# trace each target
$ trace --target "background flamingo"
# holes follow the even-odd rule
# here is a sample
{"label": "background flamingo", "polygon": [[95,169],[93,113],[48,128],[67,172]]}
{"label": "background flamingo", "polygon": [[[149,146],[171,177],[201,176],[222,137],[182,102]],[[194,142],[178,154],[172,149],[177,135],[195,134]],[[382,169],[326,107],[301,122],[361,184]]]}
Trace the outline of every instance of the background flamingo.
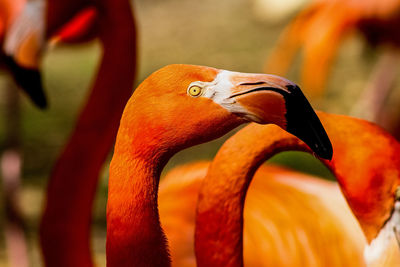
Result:
{"label": "background flamingo", "polygon": [[[57,40],[72,42],[83,41],[91,38],[95,33],[100,39],[104,52],[99,72],[88,101],[80,116],[75,129],[53,172],[48,191],[48,200],[41,228],[41,240],[46,265],[55,266],[77,266],[81,264],[89,267],[92,263],[89,242],[89,227],[91,215],[91,209],[99,172],[113,142],[116,133],[118,122],[124,106],[131,93],[136,66],[136,45],[135,26],[129,0],[118,3],[111,1],[65,1],[32,1],[23,6],[24,0],[16,13],[11,33],[20,31],[24,32],[28,26],[33,28],[27,39],[38,40],[47,37],[56,36]],[[41,42],[33,42],[36,46],[31,46],[27,57],[36,64],[42,48]],[[45,106],[45,98],[42,93],[37,100],[37,90],[30,95],[39,106]],[[16,53],[9,57],[13,62],[18,62],[26,57],[21,57]],[[78,180],[81,184],[82,191],[76,192],[76,184]],[[101,13],[101,22],[97,22],[96,14]],[[27,25],[27,19],[39,20]],[[16,79],[26,81],[20,74]],[[45,19],[47,28],[45,33],[43,27]]]}
{"label": "background flamingo", "polygon": [[290,66],[293,57],[300,48],[303,48],[305,56],[302,75],[304,85],[308,86],[311,92],[318,93],[323,89],[329,68],[340,45],[347,35],[355,31],[361,31],[366,39],[373,45],[387,45],[390,47],[397,47],[399,43],[398,37],[396,33],[397,24],[399,19],[400,5],[398,1],[394,0],[384,1],[361,1],[324,0],[320,1],[313,1],[300,12],[282,35],[277,47],[268,63],[267,69],[273,69],[279,73],[283,73],[287,71]]}
{"label": "background flamingo", "polygon": [[[2,0],[0,3],[0,41],[1,49],[0,56],[2,62],[10,72],[16,82],[28,95],[38,107],[43,108],[47,107],[47,102],[42,85],[42,79],[39,70],[39,63],[37,57],[37,53],[42,47],[42,42],[35,37],[40,34],[35,27],[29,25],[37,25],[40,30],[41,22],[35,20],[35,16],[31,16],[23,14],[27,5],[27,1],[23,0]],[[31,2],[30,6],[40,11],[42,7],[40,1]],[[19,27],[18,22],[19,17],[24,17],[23,27]]]}
{"label": "background flamingo", "polygon": [[[107,209],[107,266],[122,266],[143,265],[166,266],[170,263],[166,239],[160,225],[157,204],[157,195],[160,172],[170,157],[178,151],[192,145],[214,139],[245,122],[244,118],[261,123],[277,123],[296,134],[305,135],[310,132],[306,141],[323,157],[331,157],[330,143],[318,119],[300,90],[287,80],[275,76],[238,73],[191,65],[171,65],[161,69],[150,76],[139,86],[125,108],[118,134],[114,154],[110,168],[109,190]],[[299,129],[297,121],[303,121],[306,126]]]}
{"label": "background flamingo", "polygon": [[[43,108],[47,107],[47,102],[42,85],[42,79],[39,71],[40,57],[42,51],[45,47],[43,35],[43,21],[45,1],[37,0],[32,1],[18,0],[15,1],[5,0],[0,1],[0,31],[1,57],[16,81],[29,96],[38,107]],[[66,25],[56,32],[52,33],[52,43],[59,41],[66,43],[72,43],[85,41],[93,38],[95,34],[97,12],[92,6],[84,9],[66,23]]]}
{"label": "background flamingo", "polygon": [[97,35],[102,45],[103,54],[98,73],[87,102],[80,114],[74,130],[52,173],[49,183],[45,210],[40,228],[41,243],[46,266],[92,266],[89,239],[92,206],[100,169],[113,143],[122,111],[125,104],[131,93],[136,67],[136,37],[134,20],[129,1],[113,1],[109,0],[87,1],[65,1],[49,0],[46,14],[47,36],[51,36],[78,12],[92,5],[100,15],[97,24]]}
{"label": "background flamingo", "polygon": [[400,56],[398,48],[400,44],[398,30],[400,23],[400,2],[396,0],[380,1],[372,0],[366,1],[354,0],[350,1],[336,0],[317,0],[309,3],[291,22],[281,36],[276,48],[272,53],[265,69],[268,73],[273,72],[281,75],[287,72],[292,63],[298,50],[302,50],[303,58],[301,69],[301,84],[307,88],[315,95],[320,95],[326,85],[327,78],[336,58],[339,49],[346,38],[355,33],[360,33],[371,47],[380,52],[379,60],[370,76],[370,80],[358,101],[353,102],[352,113],[357,116],[377,122],[398,136],[398,112],[393,112],[390,107],[392,102],[397,106],[399,101],[388,101],[390,95],[396,97],[391,91],[395,85]]}
{"label": "background flamingo", "polygon": [[[6,210],[4,230],[5,242],[10,266],[28,266],[27,248],[24,223],[19,200],[19,193],[21,165],[21,156],[19,152],[20,147],[19,145],[20,141],[19,132],[20,127],[19,122],[19,105],[18,96],[14,88],[11,84],[7,84],[6,93],[5,97],[7,102],[5,124],[6,132],[4,141],[6,149],[2,151],[1,160],[1,174],[2,190],[4,201],[5,210]],[[1,50],[0,55],[2,66],[6,60],[3,47],[5,33],[15,17],[20,11],[25,1],[8,1],[2,0],[0,3],[0,42]]]}
{"label": "background flamingo", "polygon": [[[369,264],[382,260],[392,262],[388,266],[397,266],[400,251],[391,249],[398,246],[396,239],[397,230],[392,228],[392,224],[398,225],[398,217],[396,193],[399,187],[399,157],[397,152],[400,146],[396,140],[378,127],[364,121],[342,116],[318,113],[322,120],[333,143],[334,155],[332,161],[322,160],[335,174],[345,197],[360,225],[369,244],[364,256]],[[243,265],[243,211],[246,192],[255,171],[265,159],[278,152],[292,149],[308,151],[308,147],[294,137],[273,126],[265,127],[249,125],[226,142],[213,161],[200,192],[196,223],[196,253],[199,265],[211,264],[237,266]],[[277,234],[270,229],[265,232],[266,236],[260,236],[260,241],[245,239],[253,249],[247,251],[245,255],[265,255],[265,262],[285,266],[285,260],[279,252],[279,245],[285,238],[284,226],[276,227]],[[300,192],[312,192],[304,201],[315,202],[315,191],[320,190],[320,205],[325,206],[329,215],[333,199],[325,190],[323,183],[307,183],[283,178],[284,184],[288,183]],[[313,258],[322,265],[342,266],[345,262],[357,265],[355,259],[362,265],[356,249],[349,258],[348,251],[342,257],[338,249],[337,261],[325,258],[325,253],[314,253]],[[274,221],[279,225],[284,224],[273,213],[273,206],[268,208],[268,203],[264,203],[265,214],[262,218]],[[315,233],[307,238],[311,251],[316,248],[323,250],[326,246],[312,246],[313,242],[324,242],[324,237]],[[315,225],[324,224],[325,213],[321,209],[308,217]],[[251,226],[246,232],[251,236],[257,236],[261,231],[254,218],[247,221]],[[295,216],[304,210],[297,207],[291,207],[289,202],[282,200],[281,206],[285,208],[290,215]],[[335,225],[330,225],[331,221],[327,222],[325,230],[329,232],[331,228],[340,227],[336,225],[347,225],[346,217],[339,217],[335,221]],[[307,250],[304,256],[299,256],[299,262],[291,262],[296,266],[309,257]],[[275,253],[272,246],[262,246],[263,238],[276,246]],[[299,224],[292,227],[304,234],[303,226]],[[272,187],[272,195],[279,194],[279,187]],[[300,238],[300,247],[304,246],[304,236]],[[338,235],[339,240],[347,240],[344,236]],[[288,190],[282,185],[282,195]],[[350,232],[343,231],[343,235],[356,230],[350,228]],[[267,222],[260,220],[259,225]],[[232,157],[237,161],[232,164]]]}
{"label": "background flamingo", "polygon": [[[4,55],[3,59],[13,75],[16,81],[39,107],[45,107],[47,102],[43,92],[40,74],[38,70],[41,53],[44,45],[40,42],[44,23],[36,20],[43,20],[44,1],[5,1],[0,2],[1,21],[2,27],[0,31],[0,37]],[[24,240],[25,224],[21,214],[19,190],[21,166],[22,158],[20,154],[20,108],[18,96],[14,88],[7,88],[7,106],[6,143],[7,149],[2,157],[2,165],[3,191],[5,195],[7,215],[6,234],[10,266],[28,266],[27,245]],[[62,42],[75,42],[87,39],[89,29],[93,32],[94,9],[86,8],[77,16],[68,21],[66,26],[56,32],[54,38]],[[7,42],[14,38],[11,52]],[[14,32],[18,35],[13,36]]]}

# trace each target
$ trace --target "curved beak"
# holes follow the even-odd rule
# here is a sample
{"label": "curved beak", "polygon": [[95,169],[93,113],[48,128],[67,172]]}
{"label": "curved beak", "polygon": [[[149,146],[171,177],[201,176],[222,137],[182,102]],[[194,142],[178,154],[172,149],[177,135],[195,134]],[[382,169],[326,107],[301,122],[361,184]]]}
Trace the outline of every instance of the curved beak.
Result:
{"label": "curved beak", "polygon": [[231,86],[228,100],[231,100],[229,105],[225,103],[225,107],[229,109],[234,113],[238,113],[242,116],[252,121],[263,124],[272,123],[276,124],[285,130],[299,138],[309,146],[320,158],[331,159],[333,154],[332,146],[327,134],[320,121],[310,104],[298,86],[291,82],[279,76],[262,74],[250,74],[230,72],[229,78]]}

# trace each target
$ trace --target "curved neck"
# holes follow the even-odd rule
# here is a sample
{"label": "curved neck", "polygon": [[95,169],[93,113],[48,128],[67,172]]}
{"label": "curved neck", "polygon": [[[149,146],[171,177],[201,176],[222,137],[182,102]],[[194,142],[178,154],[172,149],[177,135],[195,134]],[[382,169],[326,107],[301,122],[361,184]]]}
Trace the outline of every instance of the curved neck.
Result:
{"label": "curved neck", "polygon": [[[136,70],[136,31],[134,19],[129,1],[116,1],[126,6],[120,7],[109,7],[102,10],[101,26],[99,25],[99,35],[103,49],[99,68],[89,96],[79,115],[76,124],[62,153],[59,157],[52,172],[47,192],[47,201],[40,228],[40,236],[43,254],[46,266],[93,266],[90,242],[90,226],[93,204],[100,171],[114,143],[122,112],[131,94]],[[52,10],[51,15],[60,19],[64,17],[64,10],[70,10],[66,6],[77,4],[80,2],[81,8],[84,1],[59,1],[51,0],[48,5],[60,5],[59,9]]]}
{"label": "curved neck", "polygon": [[[256,170],[265,160],[282,151],[298,148],[302,143],[297,138],[293,138],[276,126],[259,126],[251,124],[240,131],[228,140],[221,148],[212,163],[205,179],[199,195],[196,218],[195,243],[195,251],[198,266],[243,266],[243,214],[245,198],[248,188]],[[268,127],[276,134],[283,133],[281,139],[277,142],[273,139],[265,138],[263,130]]]}
{"label": "curved neck", "polygon": [[120,130],[117,137],[114,155],[110,167],[110,172],[108,193],[107,216],[107,266],[111,267],[118,266],[170,266],[170,260],[167,245],[167,240],[161,228],[157,204],[157,196],[160,173],[165,164],[162,155],[158,156],[141,150],[143,146],[143,139],[139,134],[129,135],[124,129]]}

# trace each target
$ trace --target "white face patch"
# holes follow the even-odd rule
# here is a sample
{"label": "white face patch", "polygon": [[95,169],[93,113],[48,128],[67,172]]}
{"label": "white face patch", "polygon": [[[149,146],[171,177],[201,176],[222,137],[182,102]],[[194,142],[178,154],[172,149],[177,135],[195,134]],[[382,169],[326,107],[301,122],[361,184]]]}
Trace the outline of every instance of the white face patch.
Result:
{"label": "white face patch", "polygon": [[[36,41],[38,42],[37,47],[40,49],[45,46],[45,23],[46,1],[42,0],[35,0],[33,1],[28,1],[19,15],[15,19],[7,30],[5,34],[4,43],[3,48],[6,55],[13,57],[15,57],[18,52],[23,44],[33,35],[36,37]],[[38,51],[34,51],[34,53],[38,53]]]}
{"label": "white face patch", "polygon": [[241,73],[223,70],[216,76],[216,77],[213,81],[209,82],[203,82],[199,81],[193,82],[189,85],[188,89],[193,86],[198,86],[203,88],[202,92],[199,96],[208,98],[212,100],[216,103],[220,105],[232,113],[241,114],[249,118],[254,119],[245,108],[240,105],[234,98],[229,98],[232,94],[232,89],[235,85],[231,81],[231,77]]}
{"label": "white face patch", "polygon": [[399,244],[400,226],[400,202],[398,199],[395,203],[394,209],[392,215],[382,228],[379,233],[377,237],[368,245],[366,247],[364,251],[364,257],[367,264],[371,264],[377,261],[384,256],[386,251],[388,250],[389,246],[393,241]]}

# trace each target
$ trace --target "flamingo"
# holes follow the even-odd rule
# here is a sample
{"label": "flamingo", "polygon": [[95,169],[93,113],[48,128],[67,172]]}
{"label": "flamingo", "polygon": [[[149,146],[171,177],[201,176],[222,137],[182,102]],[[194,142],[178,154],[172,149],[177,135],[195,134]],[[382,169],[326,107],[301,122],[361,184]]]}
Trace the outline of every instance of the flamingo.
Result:
{"label": "flamingo", "polygon": [[[44,21],[45,1],[5,0],[1,0],[0,5],[0,37],[2,46],[1,57],[17,83],[27,94],[38,108],[47,108],[47,101],[42,84],[42,78],[39,70],[40,58],[45,47],[44,34]],[[97,11],[92,7],[87,7],[81,11],[50,37],[52,43],[60,42],[67,43],[75,43],[93,39],[96,31]]]}
{"label": "flamingo", "polygon": [[107,232],[106,253],[108,266],[170,266],[170,260],[166,238],[160,224],[157,203],[157,196],[160,172],[171,156],[184,148],[211,140],[221,136],[246,121],[254,121],[260,123],[275,123],[305,140],[321,157],[330,158],[332,154],[330,142],[313,110],[297,86],[278,76],[238,73],[206,67],[189,65],[169,65],[155,72],[139,85],[124,110],[117,136],[114,153],[110,166],[109,187],[107,209]]}
{"label": "flamingo", "polygon": [[[41,14],[43,7],[38,1],[28,3],[24,0],[0,0],[0,43],[2,48],[0,54],[2,61],[13,77],[16,82],[38,107],[43,109],[47,106],[47,102],[42,85],[42,80],[41,75],[38,69],[39,65],[38,58],[38,51],[42,49],[43,44],[40,35],[41,35],[42,21],[34,14],[37,12]],[[31,26],[33,25],[37,26],[37,28]],[[28,8],[29,12],[25,12]]]}
{"label": "flamingo", "polygon": [[273,71],[279,74],[285,73],[290,66],[292,59],[301,46],[304,52],[304,58],[302,70],[302,83],[313,92],[319,95],[325,83],[330,66],[341,43],[350,34],[356,31],[361,32],[368,42],[374,46],[379,45],[388,48],[398,48],[400,44],[400,39],[397,33],[397,30],[400,24],[400,2],[396,0],[379,1],[373,0],[364,1],[360,0],[342,1],[344,0],[314,0],[303,10],[294,19],[287,27],[280,39],[276,48],[266,66],[266,71]]}
{"label": "flamingo", "polygon": [[[72,0],[64,1],[56,0],[12,1],[2,0],[1,4],[5,3],[14,10],[19,5],[5,42],[8,49],[7,60],[17,67],[24,62],[38,64],[40,55],[43,51],[43,41],[55,37],[55,40],[70,42],[81,42],[96,36],[100,39],[103,51],[100,67],[89,98],[80,115],[69,140],[57,162],[50,178],[45,209],[40,228],[40,236],[45,265],[50,266],[92,266],[89,241],[89,229],[91,210],[100,169],[113,143],[118,127],[118,122],[125,104],[131,94],[136,70],[136,30],[130,1],[126,0],[121,1],[103,0],[90,1]],[[27,82],[33,89],[27,92],[40,107],[45,107],[47,102],[41,86],[39,73],[35,72],[36,84],[17,68],[17,81]],[[79,191],[75,186],[78,182],[81,186]]]}
{"label": "flamingo", "polygon": [[350,113],[351,115],[375,122],[391,132],[396,138],[400,138],[400,124],[398,112],[393,113],[392,109],[398,106],[399,98],[388,102],[388,97],[395,87],[398,65],[400,61],[400,40],[398,32],[400,25],[400,2],[396,0],[387,0],[383,1],[375,0],[314,0],[296,16],[283,33],[265,68],[265,72],[283,75],[289,68],[292,60],[300,48],[303,52],[303,58],[301,72],[302,85],[307,88],[316,96],[321,96],[332,64],[341,45],[348,36],[357,33],[365,39],[368,45],[378,50],[378,60],[375,64],[366,86],[352,106]]}
{"label": "flamingo", "polygon": [[50,177],[45,208],[40,226],[40,240],[45,266],[93,266],[90,248],[90,230],[91,212],[100,170],[113,144],[118,127],[118,123],[125,105],[131,94],[136,70],[136,29],[130,1],[97,0],[93,1],[71,0],[66,1],[54,0],[48,0],[45,16],[46,24],[46,37],[62,32],[63,27],[72,19],[80,14],[87,12],[88,8],[94,8],[97,14],[92,21],[88,19],[85,23],[95,23],[87,29],[95,31],[103,50],[100,66],[87,101],[80,114],[75,127],[64,149],[58,159]]}
{"label": "flamingo", "polygon": [[[44,10],[44,1],[4,0],[0,0],[0,36],[2,47],[1,56],[16,81],[38,107],[43,108],[47,107],[47,101],[42,86],[40,73],[38,69],[40,58],[44,49],[43,37],[44,33],[43,28]],[[88,40],[93,34],[96,16],[96,13],[93,8],[88,7],[83,9],[79,14],[68,21],[64,27],[53,33],[51,38],[63,43],[80,42]],[[20,263],[26,260],[18,249],[21,250],[21,246],[18,247],[18,242],[12,241],[16,249],[11,248],[11,255],[17,254],[18,255],[9,261],[19,261]],[[13,202],[7,202],[7,207],[16,218],[20,216]],[[18,225],[13,225],[14,231],[18,231]],[[17,199],[17,195],[12,195],[9,199]],[[20,238],[21,234],[14,235]],[[16,112],[15,107],[12,111]],[[4,154],[8,156],[9,152]],[[12,193],[16,192],[17,190],[12,191]],[[19,220],[15,222],[23,222]],[[10,181],[16,183],[16,181]]]}
{"label": "flamingo", "polygon": [[[344,116],[321,113],[318,113],[332,141],[334,152],[332,161],[322,160],[325,165],[330,168],[335,175],[345,198],[360,226],[369,245],[365,249],[365,258],[367,263],[391,262],[388,266],[398,266],[400,257],[397,241],[400,223],[400,201],[396,194],[400,188],[400,157],[398,153],[400,145],[394,138],[380,128],[368,122]],[[303,142],[273,126],[263,127],[253,124],[244,128],[227,141],[219,151],[212,163],[200,191],[197,209],[195,243],[198,266],[243,266],[243,212],[246,193],[255,171],[262,162],[278,152],[289,150],[311,151]],[[250,221],[244,221],[245,227],[248,222],[254,228],[247,228],[247,234],[261,239],[249,244],[255,251],[246,251],[250,255],[266,255],[265,261],[271,263],[281,263],[273,266],[285,266],[285,259],[279,259],[279,245],[285,237],[285,232],[279,228],[280,224],[291,224],[292,222],[273,221],[277,219],[265,201],[263,209],[267,209],[261,217],[266,220],[255,223],[254,215],[244,212],[250,217]],[[286,179],[286,183],[301,192],[314,192],[304,196],[306,201],[318,202],[326,208],[309,214],[308,224],[316,225],[315,229],[319,228],[317,223],[324,223],[326,214],[330,216],[330,208],[335,205],[330,193],[326,195],[326,189],[321,185],[297,181],[300,179]],[[292,262],[291,266],[303,266],[305,260],[311,256],[306,253],[319,252],[312,255],[319,264],[315,266],[341,266],[351,264],[355,266],[364,265],[361,261],[346,261],[350,257],[327,262],[326,254],[321,252],[330,247],[312,247],[299,257],[299,262]],[[305,237],[307,226],[293,225],[297,232],[297,241],[292,241],[292,245],[300,245],[299,252],[305,244],[323,243],[323,236],[318,232]],[[285,199],[279,206],[292,215],[295,224],[297,216],[302,216],[303,210],[298,207],[291,207]],[[345,223],[343,219],[338,219],[328,222],[326,231],[333,229],[334,233]],[[275,187],[270,190],[273,195],[286,192],[284,188]],[[345,243],[347,231],[338,235],[338,242]],[[273,244],[264,248],[261,244],[263,237]],[[279,226],[268,230],[270,224]],[[248,206],[255,206],[254,199]],[[323,190],[318,194],[314,193],[319,190]],[[320,200],[314,196],[320,195]],[[336,253],[343,252],[342,248]],[[232,165],[232,158],[236,159]]]}

